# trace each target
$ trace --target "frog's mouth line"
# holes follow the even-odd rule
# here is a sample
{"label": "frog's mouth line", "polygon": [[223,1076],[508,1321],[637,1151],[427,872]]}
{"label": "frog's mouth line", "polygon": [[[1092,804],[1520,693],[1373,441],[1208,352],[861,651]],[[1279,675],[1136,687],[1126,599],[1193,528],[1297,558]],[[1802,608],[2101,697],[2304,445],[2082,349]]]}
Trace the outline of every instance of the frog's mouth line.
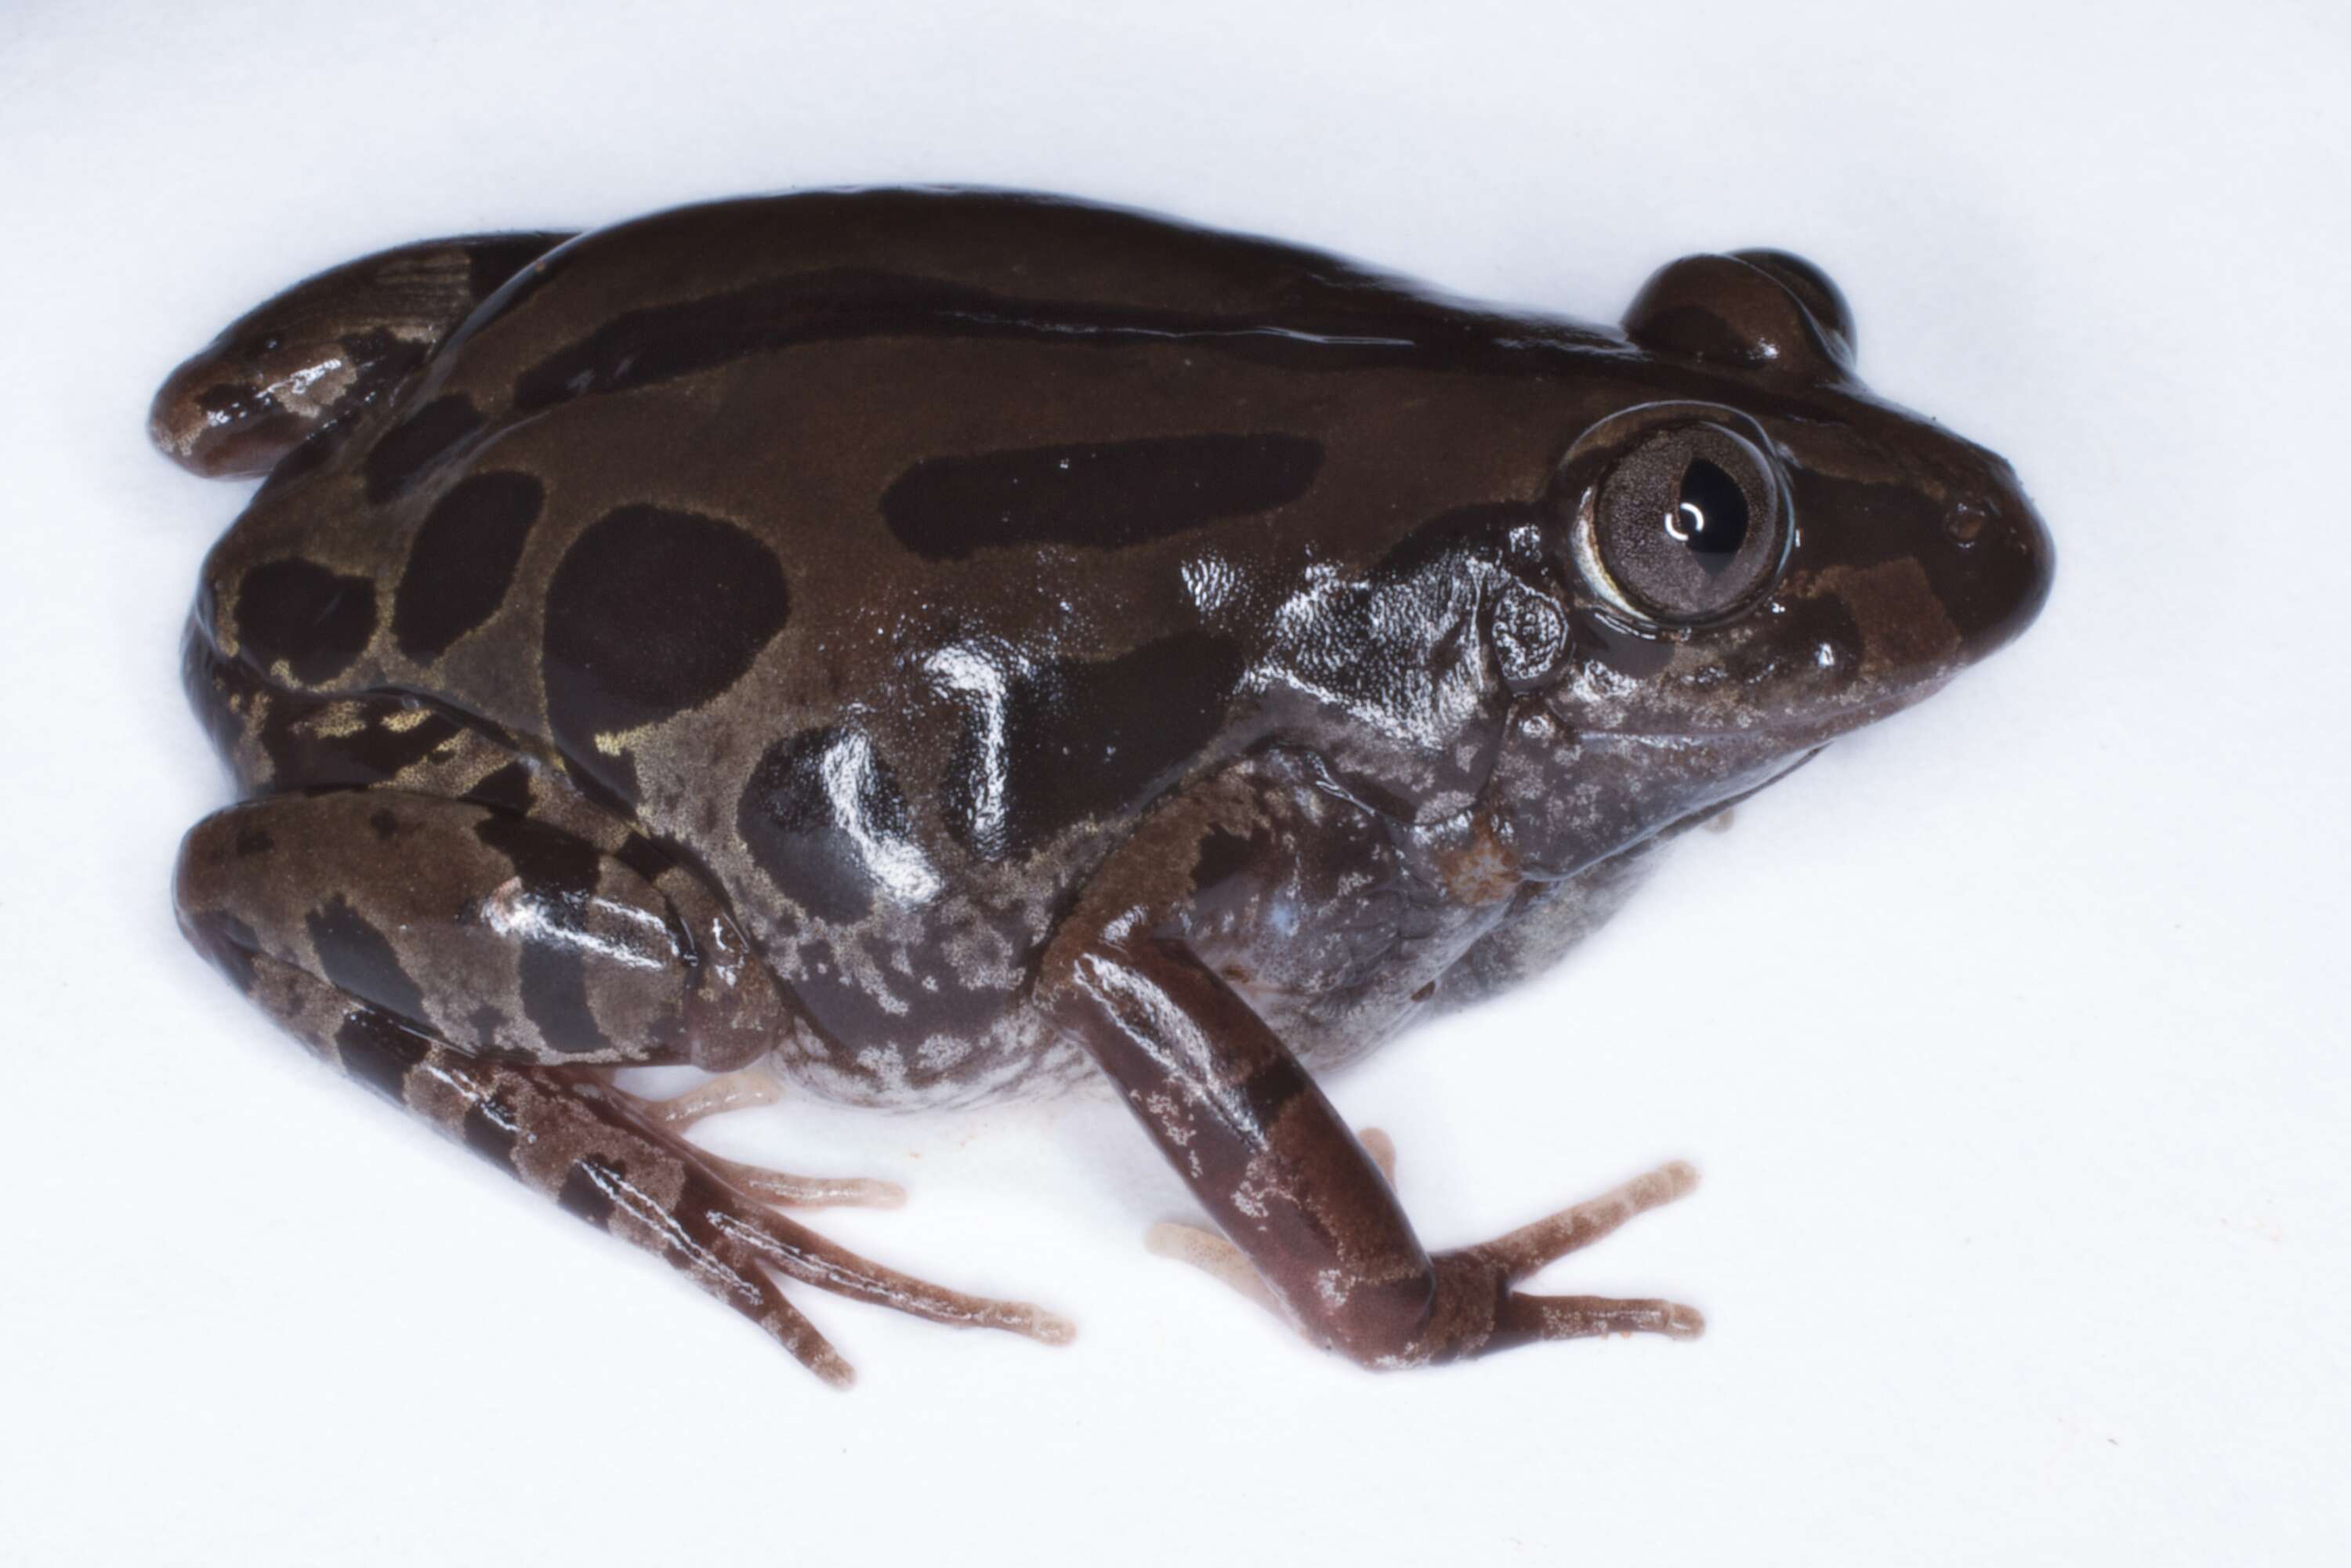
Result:
{"label": "frog's mouth line", "polygon": [[1649,836],[1653,839],[1675,837],[1722,814],[1790,776],[1819,757],[1831,743],[1824,741],[1799,753],[1762,780],[1735,793],[1672,820]]}
{"label": "frog's mouth line", "polygon": [[1942,689],[1959,673],[1956,667],[1865,700],[1776,719],[1759,719],[1737,727],[1675,727],[1667,722],[1646,727],[1600,726],[1579,722],[1573,714],[1553,707],[1552,714],[1575,738],[1671,747],[1779,748],[1790,755],[1810,755],[1835,740],[1913,707]]}

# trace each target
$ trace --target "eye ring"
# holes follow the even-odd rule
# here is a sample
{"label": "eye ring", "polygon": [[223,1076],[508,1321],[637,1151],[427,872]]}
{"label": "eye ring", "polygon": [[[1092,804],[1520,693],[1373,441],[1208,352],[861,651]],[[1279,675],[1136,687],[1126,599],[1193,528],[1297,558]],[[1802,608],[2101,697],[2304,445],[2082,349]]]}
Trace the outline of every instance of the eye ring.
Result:
{"label": "eye ring", "polygon": [[1613,415],[1584,434],[1562,465],[1559,488],[1573,509],[1572,553],[1583,580],[1608,605],[1643,623],[1680,630],[1721,622],[1750,608],[1779,580],[1795,536],[1786,485],[1761,426],[1735,410],[1705,403],[1647,404]]}

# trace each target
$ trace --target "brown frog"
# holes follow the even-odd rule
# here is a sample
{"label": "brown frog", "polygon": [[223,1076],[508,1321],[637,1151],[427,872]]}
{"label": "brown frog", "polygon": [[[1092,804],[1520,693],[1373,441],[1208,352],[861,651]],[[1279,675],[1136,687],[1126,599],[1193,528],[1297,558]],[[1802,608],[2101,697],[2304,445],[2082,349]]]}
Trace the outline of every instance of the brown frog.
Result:
{"label": "brown frog", "polygon": [[[1165,1244],[1253,1288],[1313,1340],[1373,1366],[1415,1365],[1540,1340],[1635,1330],[1695,1335],[1699,1314],[1674,1302],[1531,1295],[1516,1281],[1694,1182],[1677,1164],[1483,1247],[1426,1252],[1383,1174],[1308,1072],[1550,965],[1622,900],[1659,846],[2009,641],[2046,596],[2051,545],[2005,462],[1864,389],[1846,303],[1818,268],[1774,250],[1687,257],[1655,275],[1614,329],[1464,304],[1319,253],[1063,200],[990,193],[884,189],[697,205],[594,232],[434,241],[353,262],[267,301],[173,374],[155,402],[158,444],[196,472],[268,476],[205,565],[186,644],[186,684],[245,799],[188,835],[175,882],[183,928],[231,980],[317,1052],[589,1220],[663,1255],[836,1382],[849,1372],[768,1272],[935,1319],[1066,1338],[1059,1317],[915,1281],[825,1243],[772,1205],[893,1199],[883,1184],[788,1176],[720,1161],[681,1136],[695,1117],[792,1084],[868,1106],[976,1102],[1108,1076],[1224,1233],[1164,1231]],[[687,1062],[728,1076],[666,1104],[620,1092],[613,1067]]]}

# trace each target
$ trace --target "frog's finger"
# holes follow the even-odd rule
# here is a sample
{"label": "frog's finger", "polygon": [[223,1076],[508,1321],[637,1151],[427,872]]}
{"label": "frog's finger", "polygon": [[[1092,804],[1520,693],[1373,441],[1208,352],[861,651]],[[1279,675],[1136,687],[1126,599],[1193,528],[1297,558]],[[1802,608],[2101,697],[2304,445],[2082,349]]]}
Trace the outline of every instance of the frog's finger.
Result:
{"label": "frog's finger", "polygon": [[1687,1195],[1698,1186],[1698,1175],[1692,1166],[1677,1160],[1660,1166],[1593,1198],[1576,1204],[1478,1247],[1466,1249],[1496,1266],[1507,1280],[1516,1282],[1561,1257],[1603,1239],[1634,1217]]}
{"label": "frog's finger", "polygon": [[1215,1278],[1279,1318],[1286,1315],[1247,1257],[1239,1249],[1221,1235],[1198,1227],[1177,1222],[1163,1222],[1151,1228],[1145,1237],[1146,1249],[1155,1254],[1185,1262]]}
{"label": "frog's finger", "polygon": [[1631,1300],[1586,1296],[1543,1296],[1513,1291],[1504,1300],[1489,1338],[1479,1348],[1485,1353],[1535,1342],[1646,1333],[1683,1340],[1698,1338],[1705,1330],[1703,1314],[1687,1305],[1657,1299]]}

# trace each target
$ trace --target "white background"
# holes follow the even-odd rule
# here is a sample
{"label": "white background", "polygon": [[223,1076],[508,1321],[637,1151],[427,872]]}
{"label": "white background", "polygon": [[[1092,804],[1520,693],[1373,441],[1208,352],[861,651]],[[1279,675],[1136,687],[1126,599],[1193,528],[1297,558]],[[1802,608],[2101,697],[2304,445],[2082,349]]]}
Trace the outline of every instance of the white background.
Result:
{"label": "white background", "polygon": [[[0,845],[8,1112],[0,1129],[0,1559],[30,1563],[2318,1563],[2351,1541],[2350,1260],[2343,637],[2351,486],[2346,421],[2346,11],[2340,5],[1303,4],[674,5],[9,5],[0,12],[0,462],[6,830]],[[1670,1155],[1704,1166],[1701,1192],[1547,1275],[1552,1289],[1677,1293],[1709,1312],[1706,1340],[1543,1346],[1459,1369],[1381,1379],[1311,1354],[1250,1305],[1139,1245],[1186,1197],[1115,1103],[1079,1103],[931,1121],[791,1105],[711,1125],[727,1153],[907,1182],[908,1209],[823,1218],[829,1234],[947,1281],[1035,1297],[1082,1323],[1065,1351],[802,1298],[864,1375],[836,1396],[659,1266],[591,1233],[314,1067],[182,947],[165,903],[174,841],[225,789],[177,686],[175,646],[200,556],[242,503],[148,452],[141,420],[153,384],[231,316],[297,277],[371,248],[447,231],[594,225],[693,197],[909,179],[1047,187],[1324,246],[1466,292],[1612,319],[1650,267],[1689,250],[1775,244],[1823,262],[1855,301],[1870,382],[2011,457],[2061,544],[2055,598],[2023,641],[1920,710],[1849,742],[1705,838],[1556,977],[1403,1041],[1332,1085],[1344,1111],[1398,1137],[1405,1197],[1432,1245],[1468,1242]]]}

